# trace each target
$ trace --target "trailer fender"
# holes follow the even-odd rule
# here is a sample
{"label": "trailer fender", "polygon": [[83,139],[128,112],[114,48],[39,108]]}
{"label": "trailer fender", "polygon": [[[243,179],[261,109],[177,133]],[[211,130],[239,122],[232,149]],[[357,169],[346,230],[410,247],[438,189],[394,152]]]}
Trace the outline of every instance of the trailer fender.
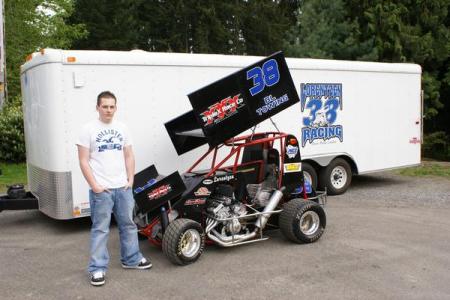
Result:
{"label": "trailer fender", "polygon": [[303,161],[312,164],[314,167],[314,162],[316,165],[316,169],[321,167],[325,167],[329,165],[333,160],[339,157],[345,159],[350,165],[352,169],[353,174],[357,174],[358,173],[357,168],[355,161],[355,159],[349,153],[343,152],[339,152],[337,153],[333,153],[317,156],[312,157],[306,156],[303,157]]}

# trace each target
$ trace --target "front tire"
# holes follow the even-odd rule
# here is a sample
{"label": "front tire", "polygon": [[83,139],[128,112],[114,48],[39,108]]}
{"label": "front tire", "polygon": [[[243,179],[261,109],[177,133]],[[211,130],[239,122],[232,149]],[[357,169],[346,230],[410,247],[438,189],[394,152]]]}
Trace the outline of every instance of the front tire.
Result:
{"label": "front tire", "polygon": [[284,205],[283,210],[280,215],[279,223],[281,231],[286,238],[296,243],[311,243],[317,241],[322,235],[326,226],[326,217],[325,212],[321,206],[315,202],[296,198],[291,200]]}
{"label": "front tire", "polygon": [[333,195],[339,195],[344,193],[348,188],[351,182],[352,178],[352,173],[351,168],[348,162],[341,158],[336,158],[326,167],[321,170],[320,175],[320,182],[322,188],[326,187],[328,194]]}
{"label": "front tire", "polygon": [[164,253],[171,262],[178,265],[186,265],[195,262],[200,257],[204,250],[205,244],[205,234],[203,229],[200,224],[192,220],[180,218],[173,221],[169,224],[163,237],[162,245],[162,249]]}

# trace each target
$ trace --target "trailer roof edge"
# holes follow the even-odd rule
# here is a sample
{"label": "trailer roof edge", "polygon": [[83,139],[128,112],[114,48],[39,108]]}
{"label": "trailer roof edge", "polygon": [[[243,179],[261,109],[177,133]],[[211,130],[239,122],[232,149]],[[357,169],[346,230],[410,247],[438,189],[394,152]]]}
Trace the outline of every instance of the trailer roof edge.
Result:
{"label": "trailer roof edge", "polygon": [[[242,68],[255,62],[262,59],[262,57],[213,54],[171,53],[153,52],[149,52],[141,50],[121,51],[91,50],[74,50],[44,49],[39,52],[32,53],[32,58],[21,66],[21,73],[38,65],[50,63],[58,63],[70,65],[138,65],[169,66],[223,67]],[[422,70],[420,65],[409,63],[388,63],[372,62],[318,59],[302,58],[286,58],[289,68],[294,69],[317,70],[344,71],[379,72],[398,73],[410,73],[421,74]]]}

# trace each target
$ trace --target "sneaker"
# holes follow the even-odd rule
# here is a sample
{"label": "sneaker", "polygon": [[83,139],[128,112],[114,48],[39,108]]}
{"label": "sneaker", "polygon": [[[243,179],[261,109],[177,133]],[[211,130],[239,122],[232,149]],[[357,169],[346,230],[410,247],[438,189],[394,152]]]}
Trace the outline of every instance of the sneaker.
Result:
{"label": "sneaker", "polygon": [[105,284],[105,273],[102,271],[97,271],[92,273],[91,274],[91,284],[95,286],[100,286],[104,284]]}
{"label": "sneaker", "polygon": [[135,266],[131,266],[123,264],[122,265],[123,268],[128,269],[149,269],[153,266],[152,265],[151,261],[146,259],[147,258],[142,258],[139,264]]}

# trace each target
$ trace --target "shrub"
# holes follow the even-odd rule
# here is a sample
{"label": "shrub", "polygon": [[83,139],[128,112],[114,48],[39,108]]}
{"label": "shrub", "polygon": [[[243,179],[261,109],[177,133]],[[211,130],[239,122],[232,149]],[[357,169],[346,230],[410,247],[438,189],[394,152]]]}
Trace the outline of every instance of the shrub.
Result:
{"label": "shrub", "polygon": [[450,144],[449,139],[446,134],[442,131],[438,131],[424,136],[423,155],[426,157],[432,158],[440,160],[450,160]]}
{"label": "shrub", "polygon": [[0,161],[9,162],[24,162],[26,158],[24,134],[23,115],[21,105],[20,97],[16,97],[6,104],[0,112]]}

